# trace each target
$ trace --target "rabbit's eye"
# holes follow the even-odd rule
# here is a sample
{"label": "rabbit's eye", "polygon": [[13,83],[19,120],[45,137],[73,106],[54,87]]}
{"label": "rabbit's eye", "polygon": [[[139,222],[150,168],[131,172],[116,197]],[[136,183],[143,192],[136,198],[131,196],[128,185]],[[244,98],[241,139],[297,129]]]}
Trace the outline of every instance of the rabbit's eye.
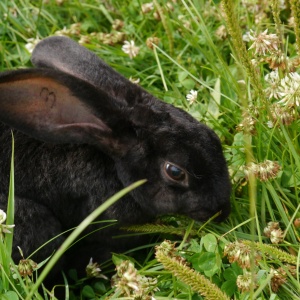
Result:
{"label": "rabbit's eye", "polygon": [[165,173],[173,180],[176,181],[184,181],[186,177],[186,172],[179,167],[171,163],[167,162],[166,162],[164,166]]}

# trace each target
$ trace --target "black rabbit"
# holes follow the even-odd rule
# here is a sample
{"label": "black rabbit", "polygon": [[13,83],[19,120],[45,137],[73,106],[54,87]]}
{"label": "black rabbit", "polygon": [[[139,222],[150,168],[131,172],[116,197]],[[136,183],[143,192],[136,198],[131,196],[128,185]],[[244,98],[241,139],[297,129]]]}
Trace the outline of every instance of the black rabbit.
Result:
{"label": "black rabbit", "polygon": [[[11,128],[15,129],[15,200],[16,204],[14,245],[20,246],[26,256],[52,237],[79,224],[85,217],[109,197],[135,181],[146,178],[147,182],[120,200],[101,216],[102,220],[115,219],[122,225],[147,222],[162,214],[173,213],[185,214],[198,220],[205,220],[220,211],[219,221],[226,218],[230,210],[230,185],[228,172],[219,139],[212,130],[197,121],[184,111],[157,99],[113,70],[94,54],[66,37],[51,37],[39,42],[32,55],[33,68],[4,72],[0,74],[0,176],[0,209],[6,209],[9,181],[11,146]],[[81,261],[88,263],[90,257],[100,261],[110,251],[119,249],[118,241],[111,241],[112,229],[93,234],[82,242],[82,249],[75,252],[76,260],[71,262],[74,266]],[[41,260],[51,254],[62,243],[62,236],[37,254],[35,260]],[[16,250],[13,257],[19,257]]]}

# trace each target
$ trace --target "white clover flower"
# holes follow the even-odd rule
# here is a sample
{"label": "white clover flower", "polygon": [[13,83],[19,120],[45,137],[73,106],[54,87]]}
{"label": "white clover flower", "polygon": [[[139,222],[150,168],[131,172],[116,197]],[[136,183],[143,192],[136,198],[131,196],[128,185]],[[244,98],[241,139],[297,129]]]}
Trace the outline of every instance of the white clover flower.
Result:
{"label": "white clover flower", "polygon": [[274,123],[270,120],[266,123],[267,125],[267,127],[271,129],[274,128]]}
{"label": "white clover flower", "polygon": [[139,52],[140,48],[136,46],[135,45],[134,41],[132,39],[129,43],[129,41],[125,41],[123,46],[122,47],[122,51],[127,54],[128,54],[131,59],[134,57],[136,57]]}
{"label": "white clover flower", "polygon": [[133,83],[135,84],[139,84],[140,82],[140,78],[134,78],[130,76],[129,80]]}
{"label": "white clover flower", "polygon": [[101,270],[99,264],[97,262],[93,262],[93,258],[90,258],[89,264],[86,267],[86,271],[87,277],[91,278],[93,277],[98,278],[102,278],[107,280],[108,279],[105,275],[101,274]]}
{"label": "white clover flower", "polygon": [[283,105],[291,107],[296,106],[300,106],[300,76],[299,74],[295,72],[291,72],[280,81],[279,94],[280,95],[281,99],[278,103],[282,104]]}
{"label": "white clover flower", "polygon": [[154,11],[154,3],[152,2],[148,2],[150,3],[146,3],[142,4],[142,13],[145,14],[146,14],[152,11],[153,9]]}
{"label": "white clover flower", "polygon": [[253,174],[253,175],[261,181],[265,181],[269,180],[274,179],[278,176],[279,171],[281,170],[281,166],[275,161],[266,160],[260,163],[254,163],[252,162],[245,166],[244,167],[244,172],[246,177],[249,178],[249,176]]}
{"label": "white clover flower", "polygon": [[111,280],[112,284],[120,295],[125,295],[129,297],[134,295],[134,299],[149,299],[150,298],[156,300],[153,297],[153,293],[158,290],[157,285],[157,280],[150,277],[147,277],[143,275],[139,274],[133,263],[129,261],[124,261],[116,267],[117,274],[113,275]]}
{"label": "white clover flower", "polygon": [[265,90],[266,95],[269,99],[273,98],[278,99],[280,98],[279,90],[280,80],[278,72],[278,69],[275,70],[269,73],[265,76],[265,80],[268,84],[269,85]]}
{"label": "white clover flower", "polygon": [[242,38],[244,42],[250,42],[251,38],[250,40],[250,32],[248,31],[244,34],[243,34]]}
{"label": "white clover flower", "polygon": [[192,104],[197,100],[198,93],[197,91],[192,89],[186,96],[187,101],[191,102],[189,103]]}
{"label": "white clover flower", "polygon": [[277,244],[283,242],[284,236],[284,232],[279,228],[280,229],[275,229],[270,232],[270,239],[272,243],[273,244]]}
{"label": "white clover flower", "polygon": [[6,217],[6,213],[2,210],[0,208],[0,223],[1,225],[4,221],[5,223]]}
{"label": "white clover flower", "polygon": [[3,239],[4,235],[4,234],[11,233],[11,231],[9,229],[14,227],[16,225],[8,225],[2,224],[5,222],[6,218],[6,213],[2,210],[0,208],[0,238]]}
{"label": "white clover flower", "polygon": [[279,9],[282,10],[286,9],[286,7],[285,0],[279,0]]}
{"label": "white clover flower", "polygon": [[295,119],[295,108],[287,106],[283,106],[280,104],[276,103],[272,105],[271,105],[269,109],[270,115],[269,113],[269,117],[273,124],[274,125],[278,126],[279,125],[278,123],[288,126],[292,124]]}
{"label": "white clover flower", "polygon": [[256,278],[254,278],[254,282],[253,283],[252,273],[245,270],[243,275],[238,275],[236,281],[236,282],[238,289],[242,292],[246,292],[250,290],[252,284],[254,284],[256,287]]}
{"label": "white clover flower", "polygon": [[279,79],[278,69],[275,70],[265,75],[265,80],[269,83],[271,83],[275,81],[278,81]]}
{"label": "white clover flower", "polygon": [[59,30],[55,32],[55,35],[60,36],[69,36],[70,34],[70,30],[66,28],[68,27],[64,26],[62,30]]}
{"label": "white clover flower", "polygon": [[261,55],[265,55],[267,51],[268,52],[271,52],[278,51],[278,48],[279,40],[276,34],[267,34],[268,30],[267,28],[265,31],[259,34],[253,34],[253,32],[249,33],[249,37],[252,42],[253,40],[253,43],[248,50],[255,48],[255,54]]}
{"label": "white clover flower", "polygon": [[31,38],[27,39],[27,45],[26,43],[25,48],[29,51],[27,52],[32,53],[35,47],[38,43],[40,40],[39,38],[33,39],[35,38]]}
{"label": "white clover flower", "polygon": [[227,36],[227,31],[225,25],[222,25],[218,27],[215,33],[216,36],[220,39],[225,39]]}

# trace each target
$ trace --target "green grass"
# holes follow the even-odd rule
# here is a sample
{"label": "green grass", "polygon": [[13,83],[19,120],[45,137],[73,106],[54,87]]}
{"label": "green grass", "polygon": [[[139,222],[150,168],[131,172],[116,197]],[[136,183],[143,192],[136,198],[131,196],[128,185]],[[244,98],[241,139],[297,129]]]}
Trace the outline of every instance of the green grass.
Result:
{"label": "green grass", "polygon": [[[265,76],[270,74],[275,62],[279,67],[278,78],[282,79],[291,72],[299,72],[300,59],[296,44],[299,39],[291,23],[290,5],[277,7],[277,1],[261,1],[256,5],[251,1],[235,1],[234,8],[231,1],[223,1],[227,6],[227,14],[221,13],[220,1],[189,0],[165,1],[153,1],[154,9],[143,15],[141,7],[145,1],[95,1],[64,1],[59,5],[54,1],[10,1],[2,0],[0,4],[0,71],[30,66],[30,54],[25,47],[29,39],[41,39],[61,31],[83,44],[126,77],[140,78],[139,84],[159,98],[186,110],[196,118],[212,127],[221,139],[232,178],[232,212],[228,220],[220,224],[209,222],[202,224],[177,217],[163,219],[165,226],[155,226],[144,228],[130,228],[138,231],[163,232],[163,236],[171,238],[170,233],[178,232],[176,248],[170,247],[165,254],[174,261],[166,261],[161,254],[158,261],[150,253],[146,260],[134,263],[137,270],[127,264],[124,268],[124,256],[115,255],[112,260],[120,268],[115,278],[115,286],[111,287],[110,282],[102,278],[91,282],[77,281],[81,289],[80,296],[75,296],[71,286],[69,299],[134,299],[133,290],[123,281],[126,268],[131,269],[133,282],[147,280],[152,283],[152,289],[140,289],[144,293],[141,299],[150,299],[150,294],[156,299],[204,299],[214,299],[207,295],[205,279],[216,285],[211,290],[221,288],[231,299],[300,299],[299,269],[300,253],[299,247],[300,237],[299,221],[300,215],[299,188],[300,184],[299,105],[282,105],[279,109],[274,107],[287,94],[295,104],[300,95],[299,89],[282,84],[282,94],[271,98],[266,90],[270,85]],[[258,48],[250,48],[254,41],[241,42],[241,34],[246,34],[251,29],[258,34],[268,29],[268,34],[280,34],[277,43],[277,49],[266,50],[265,55],[255,53]],[[3,299],[18,299],[10,296],[17,285],[20,300],[27,298],[20,292],[26,288],[9,271],[9,262],[2,260],[0,294]],[[255,163],[264,168],[262,163],[267,160],[278,163],[280,168],[273,177],[262,181],[257,176],[271,175],[263,170],[250,168],[249,176],[245,176],[245,165]],[[122,49],[123,41],[116,42],[117,31],[121,32],[123,40],[134,40],[140,51],[132,60]],[[269,222],[278,222],[281,230],[279,244],[273,244],[263,232]],[[248,288],[237,288],[236,280],[239,274],[251,279]],[[198,91],[197,101],[190,103],[185,98],[191,89]],[[145,44],[149,37],[159,38],[159,43],[151,49]],[[122,28],[112,29],[117,18],[125,23]],[[53,299],[48,295],[40,295],[36,294],[31,299]],[[1,258],[6,250],[1,245]],[[249,266],[242,261],[249,258]],[[294,20],[297,25],[300,12]],[[161,12],[161,17],[157,19],[157,12]],[[238,247],[241,254],[235,256]],[[279,49],[282,56],[280,61],[278,55]],[[23,280],[28,287],[28,278]],[[298,1],[289,1],[293,5]],[[10,238],[6,233],[5,240]],[[183,260],[189,261],[187,266]],[[196,289],[192,283],[197,283]]]}

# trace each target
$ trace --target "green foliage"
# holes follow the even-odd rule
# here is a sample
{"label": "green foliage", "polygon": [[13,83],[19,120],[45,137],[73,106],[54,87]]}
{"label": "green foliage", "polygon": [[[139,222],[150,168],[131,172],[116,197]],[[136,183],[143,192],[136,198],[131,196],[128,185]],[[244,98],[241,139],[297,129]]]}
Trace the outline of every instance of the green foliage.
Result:
{"label": "green foliage", "polygon": [[[154,1],[147,12],[144,0],[120,1],[113,0],[57,1],[2,0],[0,4],[0,70],[31,66],[30,59],[30,50],[39,39],[56,34],[63,34],[71,37],[90,49],[126,77],[138,78],[140,85],[159,98],[184,109],[200,121],[205,122],[216,131],[221,139],[232,179],[232,213],[228,220],[220,224],[209,222],[203,224],[179,217],[167,217],[154,224],[131,228],[133,232],[155,233],[159,232],[169,239],[177,239],[174,256],[185,261],[196,278],[201,275],[230,297],[237,299],[298,299],[300,287],[299,279],[300,235],[299,225],[300,211],[300,163],[299,74],[299,6],[298,1],[209,1],[200,0]],[[172,267],[167,270],[149,255],[143,262],[137,260],[135,274],[157,279],[157,288],[152,296],[156,299],[203,299],[200,291],[191,288],[191,282],[178,275]],[[71,276],[71,281],[76,283],[71,287],[69,299],[124,299],[108,281],[102,278],[91,282]],[[10,263],[8,243],[0,243],[1,259],[0,295],[4,299],[24,299],[25,285],[15,271],[17,285],[11,284]],[[122,50],[123,42],[132,40],[140,50],[132,58]],[[45,292],[48,297],[35,294],[36,299],[54,299]],[[270,222],[279,223],[269,233]],[[237,247],[245,256],[233,255]],[[121,256],[113,262],[126,260],[126,256]],[[196,97],[190,94],[191,90],[197,91]],[[224,255],[225,248],[230,250],[228,255]],[[12,237],[6,234],[7,242]],[[188,101],[188,93],[193,97]],[[178,272],[184,275],[185,269]]]}

